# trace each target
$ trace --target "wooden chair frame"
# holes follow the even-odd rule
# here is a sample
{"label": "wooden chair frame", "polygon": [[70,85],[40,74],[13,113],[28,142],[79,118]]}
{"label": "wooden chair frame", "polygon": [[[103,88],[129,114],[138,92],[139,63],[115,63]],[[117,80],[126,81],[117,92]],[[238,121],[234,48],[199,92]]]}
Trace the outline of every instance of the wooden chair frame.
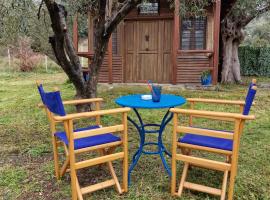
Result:
{"label": "wooden chair frame", "polygon": [[[54,160],[55,174],[57,179],[60,179],[66,172],[70,172],[71,178],[72,199],[74,200],[78,199],[82,200],[84,194],[90,193],[95,191],[115,185],[117,192],[121,194],[128,191],[128,156],[127,121],[127,114],[130,110],[130,108],[121,108],[106,110],[100,110],[100,103],[104,100],[101,98],[94,98],[90,99],[84,99],[67,101],[63,101],[63,105],[73,105],[94,103],[96,110],[91,112],[76,113],[63,116],[55,116],[47,107],[40,103],[39,106],[45,108],[50,124],[50,128],[52,136],[52,140]],[[82,188],[80,187],[76,173],[76,170],[92,166],[102,164],[106,163],[109,169],[112,179],[93,185]],[[77,132],[74,135],[73,121],[85,118],[96,118],[96,124],[100,126],[100,117],[104,115],[114,115],[116,114],[122,114],[122,123],[113,126],[103,127],[101,126],[97,129],[86,130]],[[76,150],[74,150],[74,140],[76,139],[109,133],[115,133],[117,132],[122,132],[122,136],[121,141],[114,142],[98,145]],[[118,159],[123,159],[123,183],[121,187],[111,162]],[[69,143],[69,147],[55,136],[56,130],[56,125],[60,123],[63,124]],[[100,157],[90,159],[82,161],[76,162],[76,155],[91,151],[97,151],[100,155]],[[66,159],[60,169],[59,160],[58,149],[62,144],[65,151]],[[117,153],[113,153],[117,146],[122,146],[122,151]]]}
{"label": "wooden chair frame", "polygon": [[[252,120],[256,118],[252,115],[245,115],[233,113],[215,112],[209,111],[195,110],[191,110],[172,108],[174,109],[169,110],[174,113],[173,121],[174,125],[173,131],[172,152],[172,167],[171,190],[171,196],[181,196],[184,188],[204,192],[215,195],[221,196],[221,200],[224,200],[226,195],[227,180],[230,172],[229,188],[228,193],[228,199],[231,200],[233,199],[233,195],[235,179],[237,172],[237,168],[239,149],[240,136],[241,136],[243,130],[244,122],[247,120]],[[217,189],[215,188],[193,183],[186,181],[188,170],[190,166],[194,166],[216,170],[224,172],[224,175],[221,189]],[[233,147],[232,151],[222,150],[213,148],[205,147],[194,145],[178,142],[178,137],[176,136],[180,133],[188,133],[200,135],[209,136],[220,138],[229,139],[233,140]],[[233,134],[226,132],[192,127],[187,125],[187,127],[178,125],[178,119],[179,115],[187,115],[190,117],[204,118],[230,122],[234,123],[234,129]],[[227,159],[225,162],[211,160],[204,158],[195,157],[190,154],[191,150],[198,150],[225,155]],[[176,192],[176,160],[180,160],[184,162],[184,166],[182,176],[180,182],[178,191]],[[177,153],[178,146],[181,150],[181,154]],[[192,126],[192,118],[191,118],[190,121]]]}
{"label": "wooden chair frame", "polygon": [[[246,102],[245,101],[233,100],[215,99],[196,98],[187,98],[187,101],[190,105],[190,109],[195,109],[195,104],[198,103],[213,104],[222,105],[239,106],[239,111],[242,115],[244,108]],[[256,79],[252,79],[252,85],[254,85],[255,89],[257,89],[255,85],[256,85],[257,81]],[[190,115],[189,118],[189,125],[192,126],[192,115]],[[254,103],[254,101],[252,105],[256,104]],[[196,117],[195,115],[194,117]]]}

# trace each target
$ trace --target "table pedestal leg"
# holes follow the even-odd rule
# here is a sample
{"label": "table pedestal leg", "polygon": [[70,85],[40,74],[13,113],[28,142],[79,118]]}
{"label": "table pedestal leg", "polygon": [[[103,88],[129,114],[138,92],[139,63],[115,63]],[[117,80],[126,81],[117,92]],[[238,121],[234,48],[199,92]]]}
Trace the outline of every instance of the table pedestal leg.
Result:
{"label": "table pedestal leg", "polygon": [[[170,168],[167,163],[163,154],[164,153],[171,157],[171,155],[167,150],[163,144],[162,139],[162,134],[166,126],[171,120],[173,115],[169,112],[169,109],[163,118],[161,124],[144,124],[137,110],[135,109],[134,109],[139,121],[139,125],[129,117],[128,118],[128,119],[136,128],[139,133],[140,137],[140,143],[139,148],[133,156],[132,159],[132,163],[129,168],[128,175],[128,181],[130,185],[131,175],[131,173],[138,162],[142,154],[159,154],[161,158],[164,167],[168,174],[171,176],[171,172]],[[158,133],[158,142],[156,143],[151,142],[145,143],[145,134],[148,133]],[[158,151],[154,152],[147,152],[143,150],[144,146],[148,146],[146,145],[157,145],[158,147]],[[146,125],[148,127],[157,127],[160,129],[156,130],[145,130]]]}

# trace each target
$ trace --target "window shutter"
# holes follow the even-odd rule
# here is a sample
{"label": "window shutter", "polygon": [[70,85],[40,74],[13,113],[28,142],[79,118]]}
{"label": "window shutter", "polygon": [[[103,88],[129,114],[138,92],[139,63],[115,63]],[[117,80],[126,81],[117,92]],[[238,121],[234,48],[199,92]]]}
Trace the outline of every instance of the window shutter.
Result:
{"label": "window shutter", "polygon": [[192,17],[188,18],[183,18],[182,21],[182,25],[179,27],[181,28],[180,33],[181,33],[180,44],[181,50],[200,50],[205,49],[206,43],[206,21],[207,23],[206,17]]}

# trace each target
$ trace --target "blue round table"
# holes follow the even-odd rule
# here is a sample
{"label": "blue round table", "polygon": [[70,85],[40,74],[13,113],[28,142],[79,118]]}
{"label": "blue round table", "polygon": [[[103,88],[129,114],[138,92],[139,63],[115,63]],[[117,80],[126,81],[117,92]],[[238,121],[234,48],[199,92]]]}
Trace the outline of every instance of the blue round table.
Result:
{"label": "blue round table", "polygon": [[[115,100],[115,103],[121,106],[133,108],[136,115],[138,117],[139,123],[137,123],[129,117],[127,118],[137,129],[140,136],[140,144],[138,149],[134,155],[133,154],[132,163],[129,168],[128,175],[128,180],[130,184],[130,179],[131,173],[134,168],[138,162],[141,155],[146,154],[150,155],[159,154],[161,158],[164,167],[171,177],[171,172],[170,168],[167,163],[163,154],[164,153],[171,157],[171,154],[167,150],[163,144],[162,139],[162,134],[167,124],[172,120],[173,114],[169,112],[170,108],[182,105],[187,102],[184,97],[168,94],[162,94],[161,97],[160,102],[154,102],[151,100],[145,100],[141,99],[141,94],[136,95],[129,95],[120,97]],[[142,119],[137,109],[164,109],[167,108],[168,110],[162,120],[160,124],[144,124]],[[158,142],[145,142],[145,134],[158,134]],[[158,146],[158,150],[154,152],[148,151],[144,151],[144,147],[148,145],[154,145]]]}

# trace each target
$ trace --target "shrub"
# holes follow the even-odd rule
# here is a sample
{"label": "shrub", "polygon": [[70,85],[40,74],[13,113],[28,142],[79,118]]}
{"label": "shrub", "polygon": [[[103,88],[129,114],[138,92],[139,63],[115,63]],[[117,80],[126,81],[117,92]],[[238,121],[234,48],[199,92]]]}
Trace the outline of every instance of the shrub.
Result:
{"label": "shrub", "polygon": [[239,57],[241,68],[241,75],[250,76],[270,76],[270,48],[268,47],[259,47],[243,46],[239,48]]}
{"label": "shrub", "polygon": [[16,47],[14,44],[11,48],[13,56],[19,60],[19,67],[20,71],[24,72],[28,72],[33,70],[35,66],[39,61],[39,57],[31,48],[31,39],[27,37],[19,37],[17,42]]}

